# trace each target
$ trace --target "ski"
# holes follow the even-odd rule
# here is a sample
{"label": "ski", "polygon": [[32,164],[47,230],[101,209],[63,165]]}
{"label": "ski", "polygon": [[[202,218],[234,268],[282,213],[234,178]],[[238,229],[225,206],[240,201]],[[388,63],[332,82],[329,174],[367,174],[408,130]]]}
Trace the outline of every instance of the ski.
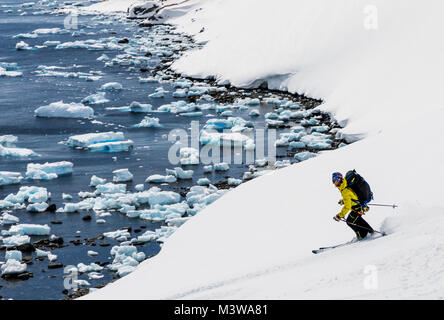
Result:
{"label": "ski", "polygon": [[386,236],[386,233],[382,233],[378,236],[375,236],[361,240],[352,239],[352,240],[347,242],[331,246],[325,247],[321,247],[318,249],[312,250],[313,255],[314,254],[317,254],[334,249],[346,246],[351,244],[358,243],[364,241],[368,241],[373,240]]}

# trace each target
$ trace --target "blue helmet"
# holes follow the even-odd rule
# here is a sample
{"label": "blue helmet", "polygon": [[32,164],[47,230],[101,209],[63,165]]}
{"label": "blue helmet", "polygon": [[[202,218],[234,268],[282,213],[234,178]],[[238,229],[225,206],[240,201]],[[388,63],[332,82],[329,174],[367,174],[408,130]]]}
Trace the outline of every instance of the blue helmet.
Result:
{"label": "blue helmet", "polygon": [[342,181],[343,177],[343,175],[341,173],[337,172],[336,172],[332,174],[332,182],[334,183]]}

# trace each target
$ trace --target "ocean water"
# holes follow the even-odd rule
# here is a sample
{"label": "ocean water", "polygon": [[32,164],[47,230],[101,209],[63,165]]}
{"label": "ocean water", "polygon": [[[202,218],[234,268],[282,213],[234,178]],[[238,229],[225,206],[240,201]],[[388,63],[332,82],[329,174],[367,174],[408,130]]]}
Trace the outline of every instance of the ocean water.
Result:
{"label": "ocean water", "polygon": [[[31,149],[42,156],[34,159],[0,159],[0,171],[16,171],[24,174],[27,163],[40,162],[70,161],[74,163],[74,174],[49,181],[23,181],[21,185],[44,186],[52,195],[50,203],[63,207],[62,193],[72,194],[74,202],[79,201],[78,191],[93,191],[89,186],[91,176],[95,175],[112,181],[112,170],[127,168],[134,174],[134,181],[128,184],[128,190],[133,191],[136,184],[143,183],[150,174],[165,174],[165,168],[175,168],[168,162],[168,151],[172,144],[167,139],[168,133],[174,129],[189,130],[191,120],[198,120],[202,126],[209,117],[216,117],[214,110],[205,111],[201,118],[187,118],[168,113],[155,113],[150,116],[160,118],[160,123],[165,127],[157,129],[137,129],[132,127],[143,119],[145,115],[108,110],[105,108],[127,106],[133,101],[152,104],[154,109],[170,102],[180,100],[170,96],[175,89],[168,83],[141,84],[138,79],[148,75],[141,72],[139,67],[116,66],[108,67],[96,59],[104,53],[111,58],[123,52],[114,50],[58,49],[51,47],[20,51],[15,50],[16,43],[24,41],[33,47],[42,45],[46,41],[57,41],[64,42],[112,37],[130,39],[137,35],[149,37],[150,29],[140,28],[137,22],[123,19],[119,21],[88,15],[78,16],[78,27],[91,34],[73,36],[74,30],[61,34],[41,34],[35,39],[13,39],[15,35],[43,28],[64,28],[65,14],[51,14],[47,13],[62,3],[55,1],[23,8],[23,1],[13,0],[3,0],[0,5],[0,62],[17,63],[24,75],[20,77],[0,77],[0,135],[12,134],[19,138],[17,146]],[[154,230],[163,224],[135,219],[130,219],[117,212],[106,218],[106,224],[96,224],[95,220],[83,222],[82,217],[91,212],[73,213],[29,213],[24,210],[11,212],[20,219],[20,223],[47,224],[51,226],[51,233],[64,238],[67,247],[51,251],[64,266],[84,263],[112,261],[109,250],[119,242],[109,239],[104,239],[111,245],[107,247],[70,244],[71,240],[90,238],[125,227],[135,229]],[[7,299],[60,299],[66,296],[62,293],[64,286],[63,269],[47,269],[48,260],[38,261],[34,259],[27,269],[35,275],[27,281],[0,279],[0,296]],[[79,102],[88,95],[96,93],[102,85],[109,82],[120,82],[124,89],[120,92],[106,94],[110,102],[93,106],[96,121],[72,119],[38,118],[34,116],[34,109],[62,99],[65,103]],[[61,143],[71,135],[106,131],[123,131],[127,139],[134,140],[134,147],[130,152],[112,153],[91,152],[73,149]],[[189,167],[195,171],[193,181],[182,181],[162,188],[166,190],[195,185],[198,178],[206,176],[214,183],[226,180],[227,175],[239,179],[248,168],[246,163],[232,166],[228,172],[204,175],[202,165]],[[72,77],[58,77],[40,76],[35,73],[41,65],[57,67],[56,71],[96,73],[103,77],[95,82]],[[250,110],[234,111],[234,115],[253,121],[256,128],[265,128],[264,114],[273,110],[271,105],[260,105],[260,117],[252,118],[248,116]],[[152,242],[137,248],[148,256],[156,255],[160,249],[159,243]],[[115,277],[113,273],[104,271],[104,279],[91,280],[85,275],[79,276],[94,286],[112,281]],[[147,96],[160,86],[171,92],[161,99],[152,99]],[[0,199],[18,190],[19,185],[0,187]],[[154,56],[148,65],[151,69],[162,62]],[[98,251],[98,257],[88,257],[87,250]],[[53,220],[61,220],[63,224],[49,224]],[[0,261],[4,261],[4,251],[0,251]],[[151,186],[145,183],[145,190]],[[34,236],[33,241],[40,239]],[[10,227],[2,226],[3,230]]]}

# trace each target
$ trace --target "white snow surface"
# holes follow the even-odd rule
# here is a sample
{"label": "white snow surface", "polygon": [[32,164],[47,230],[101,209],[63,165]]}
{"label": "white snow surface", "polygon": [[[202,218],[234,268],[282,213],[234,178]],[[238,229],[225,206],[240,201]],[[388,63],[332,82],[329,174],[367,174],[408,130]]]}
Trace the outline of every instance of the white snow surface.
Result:
{"label": "white snow surface", "polygon": [[[181,29],[197,35],[197,41],[209,41],[203,49],[188,53],[173,65],[177,70],[198,78],[214,74],[221,83],[229,82],[238,86],[249,86],[267,80],[270,87],[301,93],[325,100],[321,108],[330,112],[345,128],[341,131],[350,140],[362,140],[334,151],[324,151],[318,156],[246,182],[205,208],[168,238],[158,255],[143,262],[130,274],[81,299],[311,299],[443,299],[442,270],[444,263],[444,221],[441,182],[444,178],[441,122],[444,117],[442,86],[444,74],[443,41],[437,41],[444,26],[441,16],[444,6],[440,0],[420,1],[372,1],[373,8],[364,0],[278,0],[273,2],[252,0],[194,0],[170,10],[170,23],[178,24]],[[397,210],[373,207],[364,217],[376,229],[383,229],[389,235],[372,241],[366,241],[313,256],[312,249],[344,242],[353,238],[353,233],[343,222],[334,222],[332,218],[340,209],[336,204],[341,195],[331,183],[331,172],[344,172],[354,168],[366,178],[375,194],[375,203],[398,203]],[[378,30],[368,30],[363,26],[371,8],[378,10]],[[368,266],[374,266],[378,276],[377,289],[365,289]]]}

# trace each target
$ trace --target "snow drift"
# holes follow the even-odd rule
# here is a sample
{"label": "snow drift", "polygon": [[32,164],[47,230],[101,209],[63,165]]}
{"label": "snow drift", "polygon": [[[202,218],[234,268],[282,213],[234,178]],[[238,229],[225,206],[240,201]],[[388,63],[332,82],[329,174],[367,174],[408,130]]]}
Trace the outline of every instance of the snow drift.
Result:
{"label": "snow drift", "polygon": [[[321,108],[330,112],[344,127],[342,133],[350,140],[365,139],[338,150],[326,151],[319,156],[247,182],[218,200],[191,219],[169,238],[158,255],[144,262],[131,274],[85,297],[93,299],[207,298],[232,299],[256,298],[263,299],[326,298],[342,299],[359,298],[443,298],[442,277],[444,220],[440,181],[444,180],[441,120],[444,116],[442,86],[444,74],[443,43],[438,41],[444,22],[440,17],[444,4],[438,0],[422,1],[375,0],[370,7],[367,1],[287,0],[272,1],[197,0],[164,10],[163,15],[182,30],[196,35],[196,40],[206,44],[202,50],[190,52],[172,65],[177,71],[196,77],[214,77],[221,83],[231,83],[237,86],[255,86],[265,82],[272,88],[302,93],[325,101]],[[330,182],[331,172],[355,169],[367,179],[375,194],[375,202],[399,204],[398,210],[372,208],[365,217],[374,228],[381,228],[389,233],[388,237],[331,251],[318,256],[312,255],[311,249],[348,240],[354,235],[343,223],[336,223],[331,218],[340,210],[335,205],[340,195]],[[373,265],[378,274],[378,288],[367,289],[364,285],[367,269]],[[368,28],[369,19],[377,12],[377,29]]]}

